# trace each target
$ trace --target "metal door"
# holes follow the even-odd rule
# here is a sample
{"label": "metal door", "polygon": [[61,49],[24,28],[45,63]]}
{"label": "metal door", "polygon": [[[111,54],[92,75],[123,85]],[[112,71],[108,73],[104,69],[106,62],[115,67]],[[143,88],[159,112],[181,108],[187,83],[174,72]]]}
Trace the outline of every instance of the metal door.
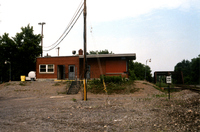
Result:
{"label": "metal door", "polygon": [[74,80],[75,78],[75,66],[73,65],[69,65],[68,72],[69,77],[67,78],[70,80]]}

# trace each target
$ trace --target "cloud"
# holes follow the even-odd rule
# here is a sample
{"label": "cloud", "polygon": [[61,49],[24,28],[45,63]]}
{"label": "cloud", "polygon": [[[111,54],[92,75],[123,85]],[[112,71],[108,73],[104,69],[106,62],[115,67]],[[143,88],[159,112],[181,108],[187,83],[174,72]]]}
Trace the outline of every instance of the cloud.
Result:
{"label": "cloud", "polygon": [[126,18],[131,17],[135,17],[146,14],[151,13],[151,11],[158,9],[175,9],[177,8],[182,10],[186,10],[192,8],[190,7],[195,7],[200,8],[196,5],[200,5],[200,2],[196,0],[97,0],[89,0],[87,1],[88,13],[88,18],[90,21],[97,22],[112,21]]}

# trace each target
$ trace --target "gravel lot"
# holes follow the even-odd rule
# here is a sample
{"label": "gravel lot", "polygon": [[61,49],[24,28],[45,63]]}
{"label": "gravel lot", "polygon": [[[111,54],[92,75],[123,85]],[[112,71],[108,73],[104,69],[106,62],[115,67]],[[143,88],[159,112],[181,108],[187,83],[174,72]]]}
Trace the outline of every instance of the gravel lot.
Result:
{"label": "gravel lot", "polygon": [[63,94],[70,85],[62,82],[59,83],[51,81],[36,81],[32,82],[26,82],[25,86],[20,82],[13,82],[5,83],[0,85],[0,132],[12,132],[10,131],[18,132],[38,132],[42,131],[49,132],[59,131],[80,132],[91,132],[95,131],[104,132],[110,132],[114,131],[121,132],[150,132],[148,131],[157,132],[181,132],[185,131],[200,132],[200,98],[199,94],[188,90],[174,93],[171,94],[171,98],[169,101],[167,95],[155,89],[152,84],[142,81],[135,81],[135,85],[132,87],[140,88],[139,92],[135,92],[134,94],[116,95],[104,95],[88,93],[88,101],[83,101],[81,93],[74,95],[69,95]]}

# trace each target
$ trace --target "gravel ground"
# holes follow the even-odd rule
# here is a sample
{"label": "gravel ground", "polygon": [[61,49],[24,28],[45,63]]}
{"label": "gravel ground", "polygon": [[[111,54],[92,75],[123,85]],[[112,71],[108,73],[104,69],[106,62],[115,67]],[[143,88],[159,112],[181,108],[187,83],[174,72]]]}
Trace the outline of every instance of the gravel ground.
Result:
{"label": "gravel ground", "polygon": [[133,87],[141,89],[139,91],[132,94],[118,95],[120,94],[108,95],[94,94],[88,93],[88,101],[83,101],[81,93],[74,95],[68,95],[64,94],[69,85],[65,83],[59,83],[51,81],[37,81],[33,82],[26,82],[25,86],[20,82],[15,82],[5,83],[0,85],[0,132],[28,132],[26,131],[36,132],[44,131],[51,132],[58,131],[81,132],[91,132],[95,131],[104,132],[110,132],[114,131],[121,132],[150,132],[181,132],[185,131],[200,132],[200,98],[199,94],[188,90],[174,93],[171,94],[171,99],[169,100],[167,95],[155,89],[152,84],[142,81],[135,81]]}

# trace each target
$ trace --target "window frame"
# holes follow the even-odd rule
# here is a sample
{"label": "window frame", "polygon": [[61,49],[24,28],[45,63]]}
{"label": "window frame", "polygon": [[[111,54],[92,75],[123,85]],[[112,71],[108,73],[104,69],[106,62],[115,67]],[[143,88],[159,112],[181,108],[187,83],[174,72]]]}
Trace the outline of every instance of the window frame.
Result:
{"label": "window frame", "polygon": [[[39,67],[39,73],[45,73],[43,74],[48,73],[54,73],[55,69],[54,71],[55,67],[54,64],[40,64]],[[45,68],[41,68],[41,66],[45,66],[46,67],[45,70],[45,72],[44,72],[40,70]],[[53,71],[52,72],[48,70],[53,69]],[[52,68],[48,68],[51,66],[54,66]]]}

